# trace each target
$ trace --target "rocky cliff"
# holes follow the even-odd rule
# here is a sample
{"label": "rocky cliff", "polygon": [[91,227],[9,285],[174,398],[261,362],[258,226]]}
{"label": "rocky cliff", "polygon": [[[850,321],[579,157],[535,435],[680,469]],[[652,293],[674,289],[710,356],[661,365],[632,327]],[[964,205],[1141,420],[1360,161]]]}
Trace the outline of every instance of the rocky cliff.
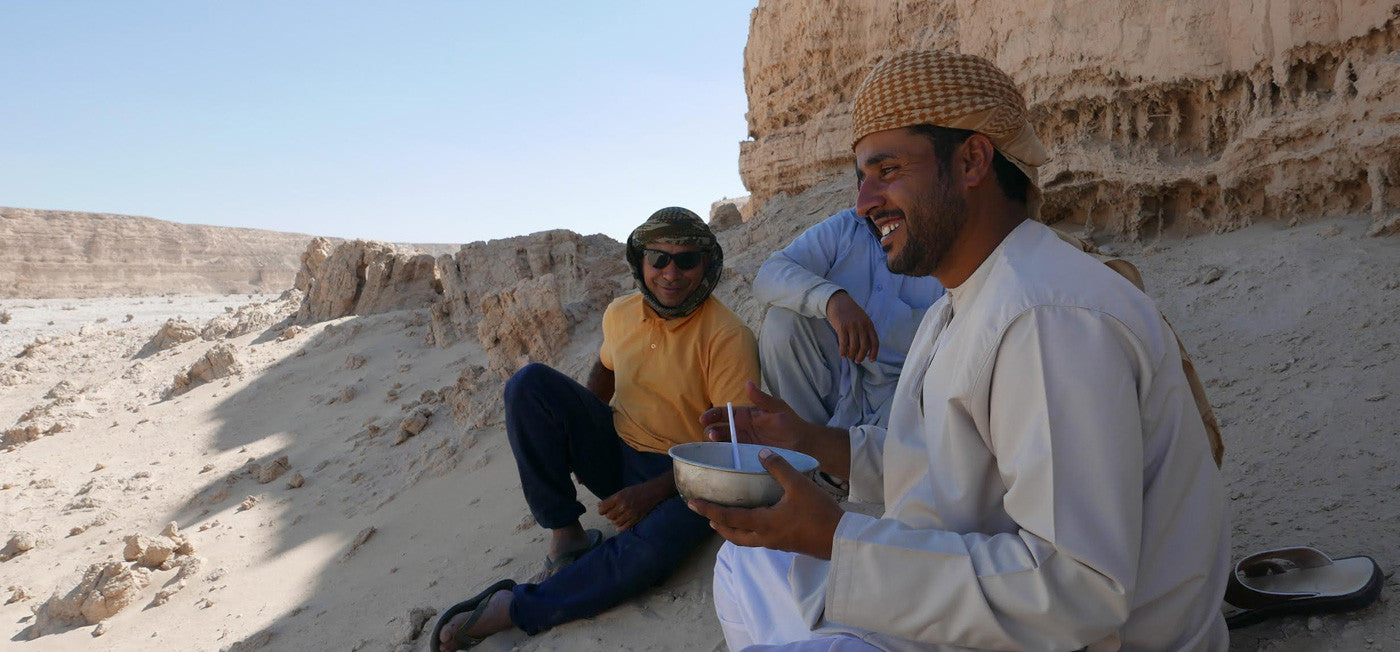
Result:
{"label": "rocky cliff", "polygon": [[155,294],[170,292],[221,293],[280,292],[291,287],[302,254],[312,236],[263,230],[180,224],[142,217],[0,207],[0,284],[0,297],[46,298]]}
{"label": "rocky cliff", "polygon": [[1047,195],[1043,220],[1148,239],[1171,225],[1194,230],[1230,230],[1259,219],[1286,220],[1348,214],[1370,214],[1374,233],[1394,233],[1400,226],[1400,21],[1400,6],[1373,0],[1189,0],[1060,3],[996,0],[761,0],[752,15],[745,65],[750,140],[741,144],[740,172],[758,207],[780,194],[797,194],[821,183],[849,185],[851,98],[870,66],[892,52],[913,48],[953,49],[988,57],[1019,82],[1053,160],[1041,171]]}
{"label": "rocky cliff", "polygon": [[559,229],[526,236],[466,244],[453,254],[432,255],[379,242],[358,240],[339,244],[317,237],[301,257],[302,264],[294,285],[305,296],[295,318],[307,323],[353,315],[368,315],[407,309],[428,309],[430,319],[427,340],[445,348],[466,338],[477,338],[488,353],[491,370],[505,376],[530,360],[553,362],[568,343],[574,326],[598,314],[614,296],[632,285],[620,244],[603,235],[583,236]]}

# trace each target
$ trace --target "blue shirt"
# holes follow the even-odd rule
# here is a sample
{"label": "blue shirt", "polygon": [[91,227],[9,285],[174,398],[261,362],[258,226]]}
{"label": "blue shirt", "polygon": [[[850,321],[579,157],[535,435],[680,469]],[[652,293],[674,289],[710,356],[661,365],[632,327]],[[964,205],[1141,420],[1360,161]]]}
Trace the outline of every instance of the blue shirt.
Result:
{"label": "blue shirt", "polygon": [[946,292],[935,277],[911,277],[890,272],[886,265],[886,255],[866,221],[851,208],[832,216],[803,232],[787,247],[771,255],[761,267],[753,284],[754,297],[765,303],[785,308],[808,317],[826,318],[826,306],[831,296],[843,289],[869,314],[879,338],[879,350],[876,364],[864,363],[858,373],[849,360],[842,360],[841,387],[848,387],[853,373],[863,374],[862,382],[884,384],[896,380],[914,335],[927,309]]}

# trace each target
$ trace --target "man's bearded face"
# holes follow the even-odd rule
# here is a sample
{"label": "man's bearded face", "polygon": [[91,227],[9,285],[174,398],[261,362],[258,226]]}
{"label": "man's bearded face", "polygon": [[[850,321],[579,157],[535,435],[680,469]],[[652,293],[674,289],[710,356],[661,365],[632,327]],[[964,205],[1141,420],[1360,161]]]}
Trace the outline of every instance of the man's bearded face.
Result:
{"label": "man's bearded face", "polygon": [[932,143],[927,137],[902,128],[870,134],[857,143],[855,149],[860,190],[857,211],[872,221],[879,235],[882,248],[887,254],[887,266],[891,272],[913,276],[929,276],[935,273],[966,220],[967,200],[958,192],[947,164],[937,159]]}

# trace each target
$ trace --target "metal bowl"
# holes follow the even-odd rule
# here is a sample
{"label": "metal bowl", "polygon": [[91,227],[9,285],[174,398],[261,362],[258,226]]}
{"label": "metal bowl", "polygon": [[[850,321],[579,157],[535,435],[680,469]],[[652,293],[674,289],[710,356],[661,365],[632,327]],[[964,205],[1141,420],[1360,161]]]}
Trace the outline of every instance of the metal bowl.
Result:
{"label": "metal bowl", "polygon": [[722,505],[742,507],[759,507],[773,505],[783,496],[783,489],[776,479],[770,475],[760,462],[758,453],[766,448],[781,455],[799,472],[809,476],[818,468],[818,461],[803,453],[774,447],[740,443],[740,469],[734,469],[732,448],[730,442],[696,442],[677,445],[670,448],[669,453],[673,460],[675,483],[680,495],[687,499],[695,498]]}

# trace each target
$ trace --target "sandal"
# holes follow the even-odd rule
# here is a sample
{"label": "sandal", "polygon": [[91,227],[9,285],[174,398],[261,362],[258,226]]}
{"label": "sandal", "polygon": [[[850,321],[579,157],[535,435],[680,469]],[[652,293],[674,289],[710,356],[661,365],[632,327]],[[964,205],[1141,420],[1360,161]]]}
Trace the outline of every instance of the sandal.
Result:
{"label": "sandal", "polygon": [[1378,598],[1383,584],[1383,574],[1377,563],[1369,556],[1356,556],[1334,559],[1314,548],[1304,546],[1265,551],[1245,557],[1235,565],[1227,584],[1225,602],[1238,610],[1227,613],[1226,622],[1230,629],[1246,626],[1275,616],[1349,611],[1367,606]]}
{"label": "sandal", "polygon": [[429,649],[433,652],[441,652],[441,632],[448,622],[458,615],[471,611],[470,617],[453,632],[452,639],[458,650],[470,649],[483,641],[486,637],[478,639],[465,633],[480,619],[491,596],[500,591],[514,589],[517,583],[509,578],[493,584],[475,596],[450,608],[440,616],[432,632]]}

